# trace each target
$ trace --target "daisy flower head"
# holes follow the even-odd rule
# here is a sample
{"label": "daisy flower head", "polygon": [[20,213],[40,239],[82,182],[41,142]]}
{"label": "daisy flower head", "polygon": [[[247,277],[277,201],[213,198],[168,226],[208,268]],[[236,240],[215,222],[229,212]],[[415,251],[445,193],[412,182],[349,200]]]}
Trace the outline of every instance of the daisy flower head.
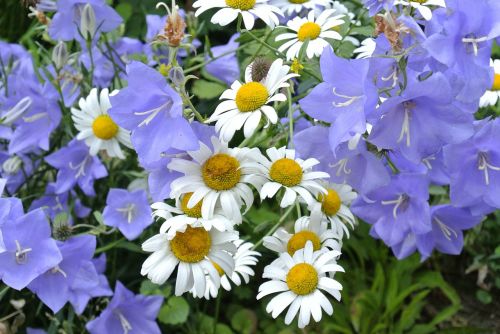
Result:
{"label": "daisy flower head", "polygon": [[352,187],[346,184],[331,184],[325,184],[325,188],[327,189],[327,194],[320,193],[318,196],[318,201],[313,202],[309,205],[309,209],[311,212],[311,220],[317,222],[321,222],[326,220],[330,222],[332,231],[335,233],[336,237],[342,240],[344,233],[349,237],[349,231],[346,225],[349,224],[353,229],[356,222],[356,220],[349,208],[350,203],[358,196],[353,190]]}
{"label": "daisy flower head", "polygon": [[165,233],[170,237],[175,236],[176,232],[184,232],[187,226],[198,227],[202,227],[206,230],[210,230],[214,228],[222,232],[234,229],[233,228],[233,223],[219,212],[221,211],[216,209],[216,211],[211,219],[203,219],[201,211],[203,199],[190,208],[188,207],[188,203],[193,194],[194,193],[187,193],[176,199],[176,207],[173,207],[163,202],[157,202],[152,204],[153,214],[156,218],[161,218],[165,220],[160,229],[160,233]]}
{"label": "daisy flower head", "polygon": [[265,177],[259,174],[262,168],[255,162],[261,159],[261,153],[257,148],[228,148],[227,143],[221,141],[215,137],[212,137],[213,152],[208,146],[201,142],[199,151],[187,151],[192,160],[175,158],[167,165],[170,170],[177,171],[185,175],[173,181],[170,186],[171,190],[170,196],[176,199],[188,193],[192,193],[186,205],[187,209],[193,209],[201,200],[201,216],[205,219],[213,219],[216,207],[220,207],[224,216],[236,224],[242,222],[241,207],[245,204],[247,211],[252,206],[254,198],[252,189],[248,186],[251,184],[259,189],[265,181]]}
{"label": "daisy flower head", "polygon": [[286,252],[292,256],[299,250],[304,248],[307,242],[311,242],[313,246],[313,251],[324,251],[333,250],[340,251],[341,247],[339,243],[336,239],[337,235],[334,231],[328,229],[328,224],[326,221],[314,222],[307,216],[300,217],[295,223],[293,234],[288,233],[285,229],[281,228],[276,231],[272,236],[268,236],[264,238],[263,245],[267,248],[280,254]]}
{"label": "daisy flower head", "polygon": [[80,98],[79,103],[80,109],[74,108],[71,109],[72,117],[75,126],[79,132],[76,138],[79,140],[84,140],[86,144],[90,147],[90,154],[94,157],[100,150],[104,150],[111,157],[125,158],[120,143],[130,148],[132,147],[130,140],[130,133],[126,130],[117,125],[109,115],[108,111],[111,107],[108,89],[102,89],[98,98],[98,90],[94,87],[87,98]]}
{"label": "daisy flower head", "polygon": [[[230,141],[237,130],[243,129],[245,137],[247,138],[253,135],[257,129],[264,114],[267,120],[267,127],[269,123],[276,124],[278,121],[278,116],[276,111],[271,104],[277,101],[286,101],[286,96],[278,91],[282,88],[289,87],[288,80],[299,75],[290,72],[290,67],[283,64],[283,60],[277,59],[267,69],[265,63],[257,65],[254,62],[248,66],[245,72],[245,83],[241,84],[239,81],[235,81],[230,88],[221,95],[220,99],[225,100],[218,105],[209,122],[216,122],[215,129],[224,141]],[[256,70],[256,67],[263,68],[266,73],[257,73],[263,70]],[[255,80],[257,75],[260,80]]]}
{"label": "daisy flower head", "polygon": [[341,19],[346,15],[342,14],[337,14],[335,9],[324,10],[316,19],[314,11],[310,11],[307,18],[297,17],[287,22],[287,27],[294,32],[282,33],[276,37],[276,41],[288,40],[284,44],[280,46],[278,50],[282,52],[286,51],[287,60],[291,60],[299,56],[300,51],[305,42],[308,41],[306,52],[307,57],[310,58],[321,55],[324,48],[330,46],[326,39],[341,40],[342,36],[334,29],[345,22]]}
{"label": "daisy flower head", "polygon": [[445,0],[398,0],[393,4],[405,6],[416,9],[424,19],[428,21],[432,19],[432,11],[430,7],[446,7]]}
{"label": "daisy flower head", "polygon": [[479,104],[480,107],[485,107],[489,106],[496,105],[500,97],[500,59],[496,59],[494,60],[490,60],[490,66],[492,66],[494,70],[494,80],[491,89],[485,92],[481,98]]}
{"label": "daisy flower head", "polygon": [[295,157],[295,150],[284,147],[279,149],[272,147],[266,151],[270,161],[262,155],[259,161],[268,180],[264,184],[260,190],[260,196],[262,200],[274,197],[281,188],[286,189],[279,206],[284,208],[294,204],[297,198],[297,194],[308,204],[314,201],[314,197],[321,193],[326,193],[326,189],[317,181],[329,177],[328,173],[317,171],[312,171],[312,167],[317,165],[321,162],[313,158],[303,160]]}
{"label": "daisy flower head", "polygon": [[[220,277],[220,285],[224,290],[229,291],[232,289],[232,284],[239,286],[243,284],[243,283],[248,284],[251,276],[256,275],[252,267],[256,265],[258,261],[257,257],[262,254],[252,250],[253,244],[239,239],[233,242],[237,248],[237,250],[233,257],[235,264],[233,272],[231,275],[226,274],[222,268],[215,262],[212,263],[219,273]],[[207,284],[205,293],[202,295],[197,295],[195,290],[190,290],[194,297],[208,299],[217,297],[219,289],[211,280],[211,277],[207,275]]]}
{"label": "daisy flower head", "polygon": [[273,0],[271,3],[277,7],[286,15],[290,16],[296,13],[298,14],[304,10],[311,10],[316,8],[319,6],[326,7],[330,4],[331,0]]}
{"label": "daisy flower head", "polygon": [[211,22],[223,26],[225,26],[232,22],[241,14],[245,28],[248,30],[252,29],[255,23],[255,18],[258,17],[263,21],[272,29],[279,24],[279,20],[278,16],[283,16],[283,15],[280,9],[274,6],[269,5],[267,0],[198,0],[193,4],[193,8],[197,8],[195,15],[198,16],[209,9],[216,8],[220,8],[212,17]]}
{"label": "daisy flower head", "polygon": [[278,293],[267,305],[266,310],[274,319],[278,316],[289,306],[285,319],[285,324],[289,325],[298,313],[298,327],[303,328],[310,323],[311,314],[316,323],[322,319],[322,310],[329,315],[333,315],[333,308],[324,291],[340,302],[342,286],[339,282],[327,276],[339,272],[344,272],[343,268],[336,264],[336,259],[341,253],[337,251],[324,252],[314,251],[312,242],[308,242],[304,248],[298,251],[292,256],[286,252],[280,255],[280,262],[284,266],[278,265],[275,261],[264,269],[263,278],[272,279],[264,283],[259,288],[257,300],[271,294]]}
{"label": "daisy flower head", "polygon": [[232,273],[234,269],[234,260],[231,254],[237,250],[233,242],[239,238],[237,232],[221,232],[214,229],[207,231],[202,227],[187,226],[184,232],[177,232],[171,240],[165,233],[160,233],[145,241],[142,246],[143,251],[152,253],[142,265],[141,274],[148,277],[154,284],[163,284],[172,274],[177,267],[177,274],[175,290],[176,296],[195,288],[196,294],[204,294],[206,287],[206,279],[204,275],[208,274],[217,288],[220,286],[220,275],[212,263],[217,263],[226,273]]}

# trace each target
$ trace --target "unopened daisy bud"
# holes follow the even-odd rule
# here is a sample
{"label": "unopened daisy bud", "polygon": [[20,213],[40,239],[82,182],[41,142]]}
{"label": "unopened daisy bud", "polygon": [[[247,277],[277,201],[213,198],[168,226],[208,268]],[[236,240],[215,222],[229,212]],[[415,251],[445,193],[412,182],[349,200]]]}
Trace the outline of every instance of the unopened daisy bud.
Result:
{"label": "unopened daisy bud", "polygon": [[57,69],[60,69],[64,67],[68,60],[68,53],[66,45],[64,42],[60,41],[55,47],[52,53],[52,60],[54,63]]}
{"label": "unopened daisy bud", "polygon": [[57,215],[54,220],[53,225],[53,235],[54,239],[64,241],[68,239],[72,236],[72,228],[69,223],[69,220],[68,215],[66,212],[62,212]]}
{"label": "unopened daisy bud", "polygon": [[20,170],[23,163],[23,161],[19,157],[14,155],[8,159],[2,164],[2,168],[5,173],[12,175],[16,174]]}
{"label": "unopened daisy bud", "polygon": [[92,39],[95,33],[96,29],[96,19],[94,9],[89,3],[84,6],[82,13],[80,25],[81,32],[84,38],[88,39]]}
{"label": "unopened daisy bud", "polygon": [[262,57],[257,57],[251,65],[251,75],[252,81],[259,82],[263,80],[267,75],[272,64],[272,61]]}
{"label": "unopened daisy bud", "polygon": [[176,87],[181,87],[184,85],[185,81],[185,77],[183,71],[184,70],[180,67],[176,66],[170,70],[169,77]]}

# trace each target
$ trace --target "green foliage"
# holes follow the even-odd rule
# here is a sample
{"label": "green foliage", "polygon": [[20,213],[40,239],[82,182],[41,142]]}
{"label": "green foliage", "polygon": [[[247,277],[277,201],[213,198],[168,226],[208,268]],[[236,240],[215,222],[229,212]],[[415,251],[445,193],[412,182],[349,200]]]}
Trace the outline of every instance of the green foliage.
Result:
{"label": "green foliage", "polygon": [[190,311],[188,302],[182,297],[174,296],[169,298],[167,302],[163,305],[158,316],[159,321],[165,324],[169,324],[173,325],[185,323],[187,319]]}

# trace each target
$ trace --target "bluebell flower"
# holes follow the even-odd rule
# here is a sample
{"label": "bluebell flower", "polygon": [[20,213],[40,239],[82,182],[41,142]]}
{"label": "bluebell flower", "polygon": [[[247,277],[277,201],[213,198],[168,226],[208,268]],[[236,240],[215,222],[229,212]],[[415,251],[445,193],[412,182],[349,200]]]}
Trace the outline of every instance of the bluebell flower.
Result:
{"label": "bluebell flower", "polygon": [[98,317],[87,323],[86,328],[91,334],[114,333],[140,333],[149,334],[162,333],[155,320],[158,314],[164,298],[160,296],[150,296],[136,295],[125,287],[118,281],[116,284],[115,292],[113,298],[107,307]]}
{"label": "bluebell flower", "polygon": [[500,120],[498,118],[493,120],[489,119],[482,120],[475,123],[476,132],[472,138],[461,143],[445,146],[443,150],[445,164],[451,176],[450,189],[450,197],[452,204],[460,207],[473,206],[482,203],[500,209]]}
{"label": "bluebell flower", "polygon": [[370,17],[375,15],[383,10],[390,11],[394,5],[394,0],[362,0],[364,6],[368,8],[369,9],[369,13]]}
{"label": "bluebell flower", "polygon": [[[35,79],[35,74],[33,66],[33,61],[31,56],[24,48],[24,47],[18,44],[10,44],[0,40],[0,59],[4,66],[0,66],[0,77],[10,75],[18,75],[27,78],[29,77]],[[11,67],[6,65],[11,64]]]}
{"label": "bluebell flower", "polygon": [[[236,55],[236,50],[239,46],[239,43],[235,41],[239,37],[239,33],[233,35],[230,39],[227,44],[212,47],[211,50],[213,57],[222,56],[218,59],[213,61],[207,64],[205,68],[206,68],[207,72],[224,82],[230,85],[236,80],[240,78],[240,71],[238,61]],[[220,56],[226,53],[228,54]],[[235,51],[231,53],[231,51]],[[207,55],[207,59],[209,58]]]}
{"label": "bluebell flower", "polygon": [[[99,286],[99,276],[92,260],[96,245],[96,240],[95,236],[87,235],[83,235],[73,237],[63,242],[58,240],[57,244],[62,255],[62,261],[55,266],[39,276],[28,285],[28,288],[38,296],[44,304],[48,306],[55,314],[68,302],[75,298],[70,298],[74,294],[78,294],[82,289],[87,293],[91,292],[93,288]],[[104,296],[112,295],[112,291],[108,289],[108,293],[104,294]],[[75,308],[78,314],[84,309]]]}
{"label": "bluebell flower", "polygon": [[127,77],[129,86],[123,89],[117,94],[110,97],[112,107],[109,111],[110,115],[118,125],[132,132],[131,139],[133,145],[138,154],[141,164],[146,167],[159,161],[164,153],[170,149],[184,150],[196,150],[198,146],[197,138],[189,123],[183,116],[183,105],[182,100],[178,93],[170,86],[162,75],[153,69],[142,63],[134,61],[127,65]]}
{"label": "bluebell flower", "polygon": [[371,192],[363,196],[359,196],[351,205],[351,211],[372,226],[370,233],[374,237],[382,239],[387,246],[391,247],[402,242],[408,233],[412,232],[417,235],[429,232],[432,228],[431,224],[430,209],[428,201],[429,195],[428,190],[429,182],[425,175],[419,174],[399,174],[394,176],[389,184]]}
{"label": "bluebell flower", "polygon": [[152,212],[146,191],[142,190],[138,190],[131,192],[124,189],[110,189],[106,201],[106,206],[103,212],[103,216],[104,224],[110,226],[118,228],[123,235],[129,240],[134,240],[141,234],[143,230],[153,223]]}
{"label": "bluebell flower", "polygon": [[[110,56],[105,56],[96,46],[92,46],[92,54],[94,67],[93,74],[93,84],[101,88],[105,88],[109,87],[113,78],[115,74],[115,68],[112,62],[107,58]],[[89,72],[92,68],[92,64],[90,54],[88,49],[84,48],[84,49],[80,55],[79,60]]]}
{"label": "bluebell flower", "polygon": [[93,186],[94,180],[106,177],[108,174],[106,169],[97,156],[90,156],[88,148],[84,142],[73,139],[68,145],[53,153],[46,157],[45,160],[51,166],[58,169],[57,178],[54,186],[57,194],[65,193],[73,188],[77,183],[87,196],[94,196],[95,192]]}
{"label": "bluebell flower", "polygon": [[[6,247],[3,239],[2,230],[2,226],[6,221],[10,220],[14,220],[18,217],[24,214],[22,203],[19,199],[15,198],[0,198],[0,254],[6,251]],[[6,185],[6,179],[0,179],[1,192],[2,194]]]}
{"label": "bluebell flower", "polygon": [[[18,208],[20,207],[15,204],[7,217],[3,216],[1,227],[6,250],[0,254],[0,279],[7,285],[17,290],[20,290],[27,286],[31,281],[48,270],[55,267],[62,259],[61,255],[55,241],[51,237],[51,229],[46,217],[42,210],[37,210],[24,214]],[[1,199],[2,202],[9,199]]]}
{"label": "bluebell flower", "polygon": [[13,194],[22,186],[26,183],[26,179],[32,175],[35,168],[36,167],[32,160],[29,156],[23,154],[15,155],[11,155],[6,152],[0,151],[0,165],[1,175],[6,181],[6,188],[9,194]]}

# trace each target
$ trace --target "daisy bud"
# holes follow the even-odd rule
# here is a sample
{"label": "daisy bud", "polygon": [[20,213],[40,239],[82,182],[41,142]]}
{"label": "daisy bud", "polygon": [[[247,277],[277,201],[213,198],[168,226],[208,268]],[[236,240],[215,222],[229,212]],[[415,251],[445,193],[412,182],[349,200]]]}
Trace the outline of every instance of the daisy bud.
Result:
{"label": "daisy bud", "polygon": [[267,75],[271,66],[272,62],[271,61],[267,59],[262,57],[257,57],[251,65],[251,75],[252,81],[259,82],[263,80]]}
{"label": "daisy bud", "polygon": [[55,47],[52,54],[52,60],[54,63],[57,69],[61,69],[67,63],[68,59],[68,53],[67,48],[64,42],[60,41]]}
{"label": "daisy bud", "polygon": [[184,70],[180,67],[176,66],[172,68],[169,73],[169,77],[174,84],[174,85],[178,87],[182,87],[185,81],[185,77],[183,71]]}
{"label": "daisy bud", "polygon": [[81,32],[84,38],[88,39],[92,39],[95,33],[96,29],[96,19],[94,9],[89,3],[84,6],[82,13],[80,25]]}
{"label": "daisy bud", "polygon": [[69,218],[67,213],[66,212],[62,212],[57,215],[54,220],[53,225],[53,235],[54,239],[64,241],[68,239],[72,236],[72,228],[69,224]]}

